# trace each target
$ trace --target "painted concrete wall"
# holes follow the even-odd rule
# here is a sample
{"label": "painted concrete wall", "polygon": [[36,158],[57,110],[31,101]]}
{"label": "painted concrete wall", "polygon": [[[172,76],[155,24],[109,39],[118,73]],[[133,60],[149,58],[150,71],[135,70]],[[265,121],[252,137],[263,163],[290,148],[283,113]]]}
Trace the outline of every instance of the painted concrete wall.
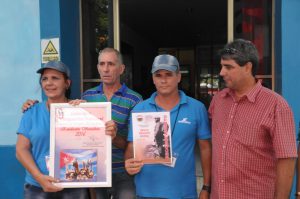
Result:
{"label": "painted concrete wall", "polygon": [[71,71],[71,77],[72,81],[71,90],[71,98],[73,99],[77,98],[77,99],[81,97],[80,84],[80,44],[80,15],[79,0],[60,0],[60,13],[61,19],[60,23],[61,41],[61,60],[65,63],[70,67]]}
{"label": "painted concrete wall", "polygon": [[36,99],[41,100],[42,92],[39,83],[39,76],[35,71],[41,67],[41,58],[40,39],[49,38],[60,37],[61,60],[70,66],[73,83],[72,88],[73,94],[71,94],[73,98],[80,98],[80,61],[79,0],[72,0],[71,2],[67,0],[1,0],[0,13],[0,78],[1,82],[0,87],[1,94],[0,109],[0,170],[9,172],[4,172],[0,177],[0,199],[14,199],[23,198],[24,169],[15,157],[16,130],[17,130],[21,116],[21,106],[26,99]]}
{"label": "painted concrete wall", "polygon": [[[278,63],[281,68],[281,93],[286,100],[287,100],[293,111],[295,119],[297,134],[298,132],[300,117],[300,94],[299,90],[300,80],[300,41],[299,37],[300,33],[300,28],[299,24],[300,18],[300,0],[281,0],[281,16],[279,25],[280,27],[280,32],[277,32],[280,37],[281,38],[275,42],[277,42],[281,52],[276,55],[279,56]],[[292,190],[291,199],[294,198],[294,194],[296,190],[296,184],[294,178],[294,185]]]}
{"label": "painted concrete wall", "polygon": [[16,0],[12,2],[11,0],[1,0],[0,13],[0,74],[0,78],[1,82],[0,87],[1,94],[0,109],[0,145],[11,145],[15,144],[16,138],[16,130],[18,126],[21,115],[21,104],[28,98],[33,98],[40,99],[41,91],[38,81],[39,75],[34,73],[40,66],[40,39],[39,0]]}
{"label": "painted concrete wall", "polygon": [[299,89],[300,81],[300,38],[299,40],[300,32],[300,24],[299,26],[300,18],[300,0],[287,0],[282,2],[282,8],[281,12],[282,16],[281,19],[281,31],[282,61],[281,63],[282,67],[282,94],[292,107],[295,117],[296,127],[299,128],[300,114],[300,93]]}
{"label": "painted concrete wall", "polygon": [[3,171],[0,178],[0,185],[1,189],[0,194],[0,199],[19,199],[23,198],[23,190],[25,175],[25,171],[22,165],[16,160],[15,155],[15,146],[13,145],[9,146],[5,145],[6,146],[0,145],[0,170]]}
{"label": "painted concrete wall", "polygon": [[50,0],[52,1],[44,0],[40,0],[40,23],[41,39],[59,38],[60,46],[60,57],[63,62],[68,65],[71,71],[71,78],[72,82],[71,89],[71,98],[80,98],[81,95],[80,90],[80,19],[79,0]]}
{"label": "painted concrete wall", "polygon": [[39,0],[1,0],[0,13],[0,78],[1,82],[0,87],[1,94],[0,107],[0,169],[2,173],[0,177],[0,185],[1,189],[0,194],[0,199],[15,199],[22,198],[23,193],[24,173],[24,169],[17,161],[15,157],[15,153],[16,131],[22,114],[20,109],[22,104],[26,99],[30,98],[41,99],[41,90],[38,82],[39,76],[35,72],[40,66],[40,28],[39,5]]}

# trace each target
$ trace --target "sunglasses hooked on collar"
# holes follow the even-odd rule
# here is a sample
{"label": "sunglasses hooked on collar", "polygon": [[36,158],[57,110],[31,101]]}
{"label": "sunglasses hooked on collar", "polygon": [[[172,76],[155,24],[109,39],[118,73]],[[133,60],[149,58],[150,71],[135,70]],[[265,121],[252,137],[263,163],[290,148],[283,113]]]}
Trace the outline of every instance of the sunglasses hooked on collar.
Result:
{"label": "sunglasses hooked on collar", "polygon": [[234,48],[230,47],[228,48],[226,48],[221,51],[221,55],[236,55],[245,59],[247,59],[249,58],[240,51]]}
{"label": "sunglasses hooked on collar", "polygon": [[238,49],[232,48],[227,48],[223,50],[223,53],[226,54],[241,54],[240,51],[236,50]]}

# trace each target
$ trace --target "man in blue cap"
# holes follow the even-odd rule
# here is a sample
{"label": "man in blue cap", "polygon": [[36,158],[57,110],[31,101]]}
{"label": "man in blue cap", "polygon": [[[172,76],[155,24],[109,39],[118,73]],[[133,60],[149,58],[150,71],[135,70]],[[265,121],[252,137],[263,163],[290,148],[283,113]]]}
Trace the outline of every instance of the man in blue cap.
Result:
{"label": "man in blue cap", "polygon": [[211,136],[206,108],[202,103],[188,96],[183,92],[178,89],[178,84],[181,79],[179,64],[176,58],[171,55],[165,54],[155,57],[151,70],[153,82],[157,91],[148,99],[138,104],[134,107],[133,112],[149,112],[170,111],[171,121],[172,150],[176,157],[173,157],[173,164],[168,166],[160,164],[153,165],[149,164],[144,165],[142,161],[133,157],[133,133],[131,123],[129,130],[128,139],[129,143],[125,155],[126,160],[125,167],[128,173],[135,176],[135,181],[137,198],[170,198],[174,199],[189,198],[198,198],[196,187],[195,166],[194,151],[196,140],[200,146],[201,162],[204,178],[204,185],[199,196],[202,199],[209,199],[211,171],[211,144],[210,140]]}

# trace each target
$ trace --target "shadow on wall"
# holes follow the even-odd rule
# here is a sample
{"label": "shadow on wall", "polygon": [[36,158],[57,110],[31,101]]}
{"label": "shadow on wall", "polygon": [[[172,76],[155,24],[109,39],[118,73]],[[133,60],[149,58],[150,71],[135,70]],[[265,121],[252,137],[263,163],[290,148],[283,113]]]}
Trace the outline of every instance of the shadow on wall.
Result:
{"label": "shadow on wall", "polygon": [[18,161],[15,156],[15,146],[0,146],[0,172],[1,170],[0,185],[1,189],[0,194],[0,199],[22,199],[23,197],[23,188],[25,176],[25,171],[21,164]]}

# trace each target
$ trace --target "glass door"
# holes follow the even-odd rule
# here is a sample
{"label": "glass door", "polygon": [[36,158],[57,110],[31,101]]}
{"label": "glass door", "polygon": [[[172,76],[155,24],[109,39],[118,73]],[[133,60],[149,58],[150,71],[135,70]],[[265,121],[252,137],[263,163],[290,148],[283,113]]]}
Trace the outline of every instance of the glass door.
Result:
{"label": "glass door", "polygon": [[273,73],[272,52],[273,47],[272,42],[273,44],[272,20],[273,6],[272,8],[273,0],[234,0],[234,38],[243,38],[252,41],[258,49],[260,59],[256,77],[257,79],[261,80],[263,85],[271,89],[274,89]]}
{"label": "glass door", "polygon": [[97,69],[98,55],[101,50],[106,47],[114,47],[114,43],[115,44],[119,43],[115,40],[115,36],[119,31],[114,30],[116,25],[114,14],[115,6],[117,5],[116,0],[81,0],[81,34],[82,52],[81,56],[82,58],[81,77],[82,81],[81,86],[81,92],[93,87],[97,85],[101,82]]}

